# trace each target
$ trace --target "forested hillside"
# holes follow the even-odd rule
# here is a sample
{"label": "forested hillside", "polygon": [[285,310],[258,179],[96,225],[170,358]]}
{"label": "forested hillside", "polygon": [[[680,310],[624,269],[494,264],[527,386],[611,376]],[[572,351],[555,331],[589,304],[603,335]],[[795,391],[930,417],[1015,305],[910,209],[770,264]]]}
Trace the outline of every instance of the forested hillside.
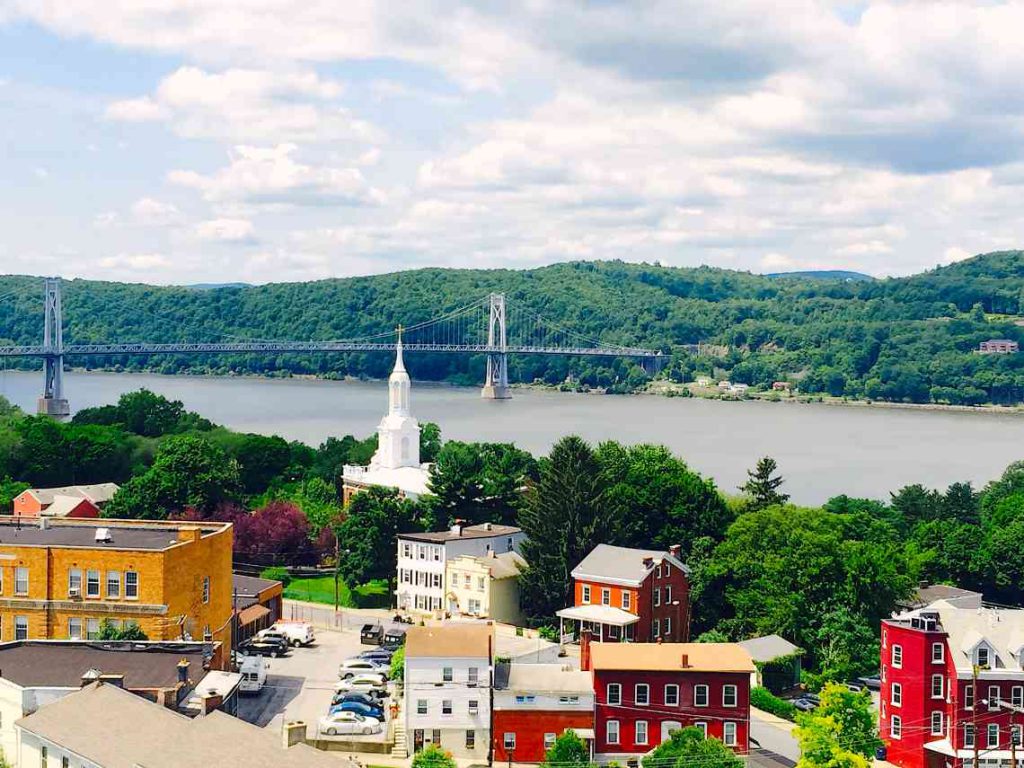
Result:
{"label": "forested hillside", "polygon": [[[605,342],[658,347],[672,359],[662,374],[683,381],[703,372],[764,388],[777,380],[792,380],[804,392],[897,401],[964,403],[1016,403],[1024,399],[1024,356],[985,356],[974,353],[981,340],[1002,336],[1023,341],[1024,330],[1015,323],[1024,303],[1024,252],[988,254],[908,278],[867,281],[790,276],[784,279],[705,267],[685,269],[615,262],[561,264],[527,271],[426,269],[379,276],[310,282],[212,288],[158,287],[76,280],[64,283],[65,340],[69,343],[141,340],[153,342],[270,339],[308,340],[354,338],[420,322],[495,291],[565,327]],[[324,375],[383,376],[391,363],[387,355],[291,355],[267,356],[87,360],[89,367],[260,373],[278,371]],[[518,358],[510,362],[514,380],[560,383],[570,374],[577,385],[628,391],[644,384],[645,374],[628,361],[602,362],[556,358]],[[0,343],[38,343],[41,332],[41,280],[33,277],[0,277]],[[482,377],[483,359],[462,356],[418,355],[409,363],[416,378],[476,382]],[[716,357],[690,355],[681,345],[715,344]]]}

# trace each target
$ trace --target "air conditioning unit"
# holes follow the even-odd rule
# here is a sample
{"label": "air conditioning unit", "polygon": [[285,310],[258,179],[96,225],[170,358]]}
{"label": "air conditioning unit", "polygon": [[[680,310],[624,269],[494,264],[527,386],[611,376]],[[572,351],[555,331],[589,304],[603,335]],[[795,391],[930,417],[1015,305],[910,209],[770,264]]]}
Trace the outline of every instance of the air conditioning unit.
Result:
{"label": "air conditioning unit", "polygon": [[81,594],[81,588],[71,587],[69,590],[69,597],[73,599],[80,599],[82,595]]}

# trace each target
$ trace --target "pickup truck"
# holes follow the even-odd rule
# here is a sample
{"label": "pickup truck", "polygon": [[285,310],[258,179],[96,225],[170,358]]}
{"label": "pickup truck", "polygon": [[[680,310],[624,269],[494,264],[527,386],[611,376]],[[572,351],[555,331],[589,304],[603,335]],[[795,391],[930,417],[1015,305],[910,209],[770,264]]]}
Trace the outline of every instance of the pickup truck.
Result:
{"label": "pickup truck", "polygon": [[315,641],[315,637],[313,628],[310,624],[303,622],[279,621],[267,630],[263,630],[257,635],[263,635],[267,633],[282,636],[294,647],[301,645],[306,646],[311,644]]}

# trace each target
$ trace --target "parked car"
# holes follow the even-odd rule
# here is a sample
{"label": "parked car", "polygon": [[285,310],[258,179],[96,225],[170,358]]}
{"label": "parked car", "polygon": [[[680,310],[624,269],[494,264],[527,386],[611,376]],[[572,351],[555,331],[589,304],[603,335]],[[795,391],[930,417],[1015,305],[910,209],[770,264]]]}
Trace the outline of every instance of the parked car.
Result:
{"label": "parked car", "polygon": [[332,707],[338,704],[348,701],[362,703],[372,707],[381,707],[383,696],[375,692],[367,692],[348,691],[334,693],[331,704]]}
{"label": "parked car", "polygon": [[313,628],[309,623],[297,621],[277,621],[269,630],[278,633],[279,633],[287,638],[292,646],[296,646],[300,645],[307,646],[311,644],[315,641],[315,634]]}
{"label": "parked car", "polygon": [[265,685],[267,674],[267,662],[262,656],[247,656],[240,662],[239,670],[242,679],[239,684],[239,691],[244,694],[258,694]]}
{"label": "parked car", "polygon": [[375,718],[366,717],[354,712],[343,711],[332,714],[320,719],[319,725],[321,733],[331,736],[343,734],[370,734],[379,733],[382,729],[382,723]]}
{"label": "parked car", "polygon": [[355,712],[367,717],[372,717],[382,722],[386,719],[382,707],[375,705],[370,705],[355,701],[343,701],[330,707],[328,714],[332,715],[338,712],[343,711]]}
{"label": "parked car", "polygon": [[392,658],[394,654],[392,652],[375,648],[375,649],[364,651],[352,658],[357,658],[377,661],[379,663],[386,664],[390,664]]}
{"label": "parked car", "polygon": [[239,653],[250,656],[254,655],[276,657],[286,655],[289,651],[289,645],[283,640],[265,637],[260,639],[255,637],[239,644],[238,649]]}
{"label": "parked car", "polygon": [[287,648],[291,647],[293,644],[288,636],[281,632],[277,631],[271,628],[257,632],[253,639],[275,642],[280,644]]}
{"label": "parked car", "polygon": [[356,657],[348,659],[342,662],[339,667],[339,677],[344,678],[351,677],[359,674],[370,673],[380,675],[386,682],[390,673],[390,663],[379,662],[374,660]]}
{"label": "parked car", "polygon": [[844,683],[847,689],[853,692],[860,692],[866,689],[866,685],[862,682],[858,680],[854,680]]}
{"label": "parked car", "polygon": [[863,677],[859,677],[858,681],[864,684],[869,690],[876,691],[880,690],[881,686],[881,681],[879,676],[867,676]]}
{"label": "parked car", "polygon": [[382,626],[378,624],[366,624],[362,626],[360,633],[360,640],[362,644],[377,645],[382,645],[384,632]]}
{"label": "parked car", "polygon": [[383,639],[383,643],[387,645],[392,645],[397,647],[403,645],[405,641],[406,630],[397,628],[391,628],[385,632]]}
{"label": "parked car", "polygon": [[378,691],[383,696],[387,695],[385,680],[380,675],[374,674],[358,674],[339,681],[335,688],[336,692],[347,692],[352,691],[363,692]]}
{"label": "parked car", "polygon": [[798,711],[807,712],[814,710],[818,707],[818,703],[804,697],[800,697],[790,701]]}

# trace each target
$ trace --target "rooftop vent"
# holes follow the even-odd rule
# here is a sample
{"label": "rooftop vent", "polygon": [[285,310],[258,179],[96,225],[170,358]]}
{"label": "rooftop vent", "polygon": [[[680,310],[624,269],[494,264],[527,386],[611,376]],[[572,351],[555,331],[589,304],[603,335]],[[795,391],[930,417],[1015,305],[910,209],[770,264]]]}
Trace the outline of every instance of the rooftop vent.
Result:
{"label": "rooftop vent", "polygon": [[112,541],[112,537],[109,528],[105,527],[99,527],[95,533],[95,542],[108,543]]}

